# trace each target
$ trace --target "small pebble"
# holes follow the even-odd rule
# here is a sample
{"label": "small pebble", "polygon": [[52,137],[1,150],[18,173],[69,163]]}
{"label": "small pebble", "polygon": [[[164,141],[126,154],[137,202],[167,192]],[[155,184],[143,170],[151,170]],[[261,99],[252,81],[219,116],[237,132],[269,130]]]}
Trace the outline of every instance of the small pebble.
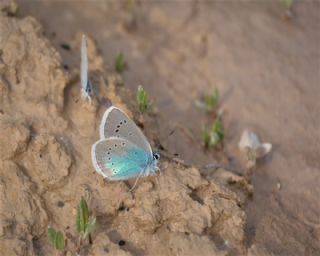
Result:
{"label": "small pebble", "polygon": [[64,207],[64,202],[60,201],[58,201],[57,204],[58,207],[60,208]]}
{"label": "small pebble", "polygon": [[118,246],[124,246],[126,242],[124,240],[120,240],[118,244],[120,245]]}
{"label": "small pebble", "polygon": [[69,51],[71,50],[71,48],[68,44],[64,43],[63,43],[60,45],[62,49]]}
{"label": "small pebble", "polygon": [[126,209],[125,206],[120,206],[118,209],[118,211],[124,211]]}
{"label": "small pebble", "polygon": [[279,183],[277,183],[277,189],[280,190],[281,188],[281,184]]}

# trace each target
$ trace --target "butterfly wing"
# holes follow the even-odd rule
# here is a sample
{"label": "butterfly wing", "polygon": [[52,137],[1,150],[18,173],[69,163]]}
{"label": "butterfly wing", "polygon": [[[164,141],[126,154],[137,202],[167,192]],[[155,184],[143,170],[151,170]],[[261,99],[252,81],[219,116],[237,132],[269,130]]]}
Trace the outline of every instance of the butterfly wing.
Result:
{"label": "butterfly wing", "polygon": [[88,61],[87,52],[86,39],[84,35],[82,36],[81,47],[81,71],[80,69],[81,76],[80,74],[81,80],[82,90],[85,92],[88,84]]}
{"label": "butterfly wing", "polygon": [[100,125],[100,139],[111,137],[115,137],[122,138],[126,139],[150,154],[152,154],[152,150],[150,145],[146,138],[142,132],[132,120],[121,110],[113,106],[108,109],[105,112]]}
{"label": "butterfly wing", "polygon": [[96,171],[102,175],[110,180],[125,180],[134,177],[138,176],[141,172],[145,170],[152,160],[152,155],[148,152],[141,148],[124,138],[111,137],[107,139],[102,139],[96,142],[92,147],[92,161]]}

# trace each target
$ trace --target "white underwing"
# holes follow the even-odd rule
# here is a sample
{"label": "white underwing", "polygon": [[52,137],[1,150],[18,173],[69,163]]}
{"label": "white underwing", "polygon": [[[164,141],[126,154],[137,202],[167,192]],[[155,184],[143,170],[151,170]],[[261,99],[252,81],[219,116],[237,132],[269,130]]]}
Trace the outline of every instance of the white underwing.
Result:
{"label": "white underwing", "polygon": [[82,97],[89,100],[90,103],[91,101],[91,99],[92,89],[90,81],[88,77],[88,63],[87,46],[86,39],[85,35],[82,36],[81,47],[81,62],[80,73],[81,85],[81,89]]}

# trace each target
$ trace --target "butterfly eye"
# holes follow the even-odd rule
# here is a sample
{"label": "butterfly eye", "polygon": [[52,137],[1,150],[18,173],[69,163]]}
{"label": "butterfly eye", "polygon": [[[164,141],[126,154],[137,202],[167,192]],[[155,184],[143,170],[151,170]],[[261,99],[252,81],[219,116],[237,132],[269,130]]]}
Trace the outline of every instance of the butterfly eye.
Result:
{"label": "butterfly eye", "polygon": [[160,155],[158,153],[154,153],[156,154],[153,154],[153,159],[155,160],[159,160],[160,159]]}

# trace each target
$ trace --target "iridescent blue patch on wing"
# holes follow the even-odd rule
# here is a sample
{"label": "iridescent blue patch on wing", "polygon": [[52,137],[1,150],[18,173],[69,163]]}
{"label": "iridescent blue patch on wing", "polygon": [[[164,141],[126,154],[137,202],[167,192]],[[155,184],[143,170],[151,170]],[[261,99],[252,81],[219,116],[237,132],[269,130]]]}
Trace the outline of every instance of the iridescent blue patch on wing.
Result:
{"label": "iridescent blue patch on wing", "polygon": [[107,168],[108,168],[112,171],[112,175],[110,178],[113,180],[121,179],[125,179],[138,176],[141,171],[145,170],[148,165],[153,161],[152,155],[142,149],[138,147],[133,147],[126,151],[121,154],[111,154],[111,160],[106,163]]}

